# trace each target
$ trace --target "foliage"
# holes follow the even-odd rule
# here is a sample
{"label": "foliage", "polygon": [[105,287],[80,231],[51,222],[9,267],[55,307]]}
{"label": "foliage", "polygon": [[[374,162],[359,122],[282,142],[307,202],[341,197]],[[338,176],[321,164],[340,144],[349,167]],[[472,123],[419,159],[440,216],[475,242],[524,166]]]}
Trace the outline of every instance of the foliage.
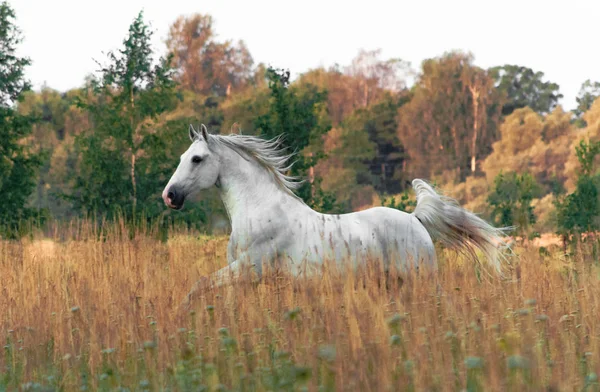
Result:
{"label": "foliage", "polygon": [[102,68],[100,77],[92,79],[89,87],[91,96],[79,98],[78,105],[90,115],[93,127],[77,138],[76,148],[81,158],[73,194],[69,196],[76,208],[83,213],[89,213],[112,217],[119,212],[130,218],[142,214],[153,218],[164,210],[160,203],[160,191],[173,167],[173,161],[166,160],[166,153],[173,144],[171,124],[159,120],[160,114],[175,108],[177,95],[168,58],[161,58],[154,66],[150,44],[152,33],[141,12],[129,27],[129,33],[118,53],[108,53],[109,64]]}
{"label": "foliage", "polygon": [[592,177],[588,176],[582,176],[577,181],[576,188],[574,192],[568,195],[561,201],[557,202],[558,218],[558,232],[562,234],[577,234],[596,231],[600,229],[600,194],[598,191],[600,184],[600,177],[596,176]]}
{"label": "foliage", "polygon": [[500,129],[502,138],[501,139],[503,149],[503,153],[509,156],[514,156],[529,148],[538,140],[542,138],[543,126],[543,117],[528,107],[518,109],[506,117]]}
{"label": "foliage", "polygon": [[346,212],[333,193],[325,191],[321,186],[322,178],[316,176],[312,185],[313,193],[311,197],[310,202],[311,207],[318,211],[331,214],[338,214]]}
{"label": "foliage", "polygon": [[30,59],[17,56],[16,47],[21,41],[20,31],[15,24],[15,13],[6,1],[0,3],[0,197],[2,201],[0,205],[0,234],[11,237],[19,234],[18,229],[25,222],[33,218],[40,218],[39,211],[27,207],[27,201],[29,196],[35,188],[37,171],[42,162],[43,157],[40,152],[33,151],[29,142],[25,142],[31,133],[35,117],[20,114],[13,106],[23,98],[23,93],[31,87],[24,77],[24,70],[30,63]]}
{"label": "foliage", "polygon": [[531,204],[534,197],[536,197],[539,191],[539,186],[531,175],[527,173],[521,175],[514,172],[506,173],[500,172],[496,177],[494,183],[494,187],[488,198],[488,202],[492,208],[491,217],[498,225],[505,227],[514,226],[518,233],[523,235],[528,234],[529,229],[536,221],[533,208]]}
{"label": "foliage", "polygon": [[573,111],[577,119],[576,123],[581,129],[587,125],[585,120],[583,118],[583,114],[589,110],[594,102],[600,95],[600,82],[593,82],[588,79],[582,85],[578,94],[576,98],[577,106]]}
{"label": "foliage", "polygon": [[[270,91],[270,96],[268,113],[257,117],[255,121],[255,127],[259,134],[267,138],[273,138],[283,135],[283,143],[282,147],[297,153],[296,160],[291,169],[291,175],[303,178],[310,177],[310,172],[317,162],[325,156],[323,149],[323,135],[329,131],[331,126],[326,114],[326,107],[327,93],[312,85],[306,85],[301,88],[294,86],[290,86],[290,72],[269,67],[266,74]],[[334,210],[333,197],[320,189],[319,183],[313,176],[301,186],[297,193],[308,204],[316,208],[320,206]]]}
{"label": "foliage", "polygon": [[416,200],[410,197],[408,190],[405,190],[400,197],[400,199],[396,202],[396,198],[392,196],[389,200],[386,198],[383,199],[381,205],[385,207],[391,208],[410,213],[413,212],[417,204]]}
{"label": "foliage", "polygon": [[600,176],[596,171],[594,163],[595,158],[600,154],[600,142],[587,142],[581,140],[579,146],[576,146],[576,152],[580,167],[576,184],[576,188],[572,193],[557,201],[556,205],[558,213],[558,232],[564,235],[580,234],[580,233],[600,230]]}
{"label": "foliage", "polygon": [[[379,203],[379,195],[393,195],[409,189],[410,180],[419,177],[461,187],[469,195],[468,177],[493,182],[500,170],[529,173],[540,186],[540,196],[567,200],[560,194],[577,189],[576,160],[572,143],[581,137],[575,126],[584,127],[585,138],[597,140],[599,104],[590,105],[598,95],[598,82],[585,81],[577,98],[576,118],[556,103],[562,97],[556,84],[546,80],[544,74],[516,64],[484,69],[475,65],[472,54],[455,51],[424,61],[410,92],[406,80],[414,75],[408,63],[396,58],[385,59],[381,50],[362,50],[347,64],[309,70],[293,81],[287,73],[255,63],[243,41],[219,40],[211,15],[195,14],[178,17],[171,26],[167,39],[167,57],[154,62],[155,54],[150,46],[151,33],[143,20],[133,26],[121,50],[110,54],[99,75],[87,79],[84,87],[61,93],[45,86],[38,92],[25,91],[22,70],[29,60],[10,55],[1,60],[15,63],[16,80],[3,77],[3,129],[11,128],[14,138],[6,137],[0,142],[21,150],[32,165],[27,171],[15,171],[21,184],[10,186],[11,191],[26,195],[11,202],[24,208],[2,207],[15,217],[10,224],[36,216],[34,208],[48,210],[55,219],[70,219],[78,215],[124,216],[150,220],[179,219],[206,227],[208,219],[215,220],[211,226],[227,219],[215,191],[202,196],[200,207],[176,213],[165,209],[159,194],[172,173],[179,154],[189,145],[184,132],[190,122],[207,124],[211,132],[224,133],[232,131],[269,137],[285,134],[284,146],[299,155],[290,173],[306,180],[298,195],[318,210],[331,212],[368,207]],[[488,186],[481,186],[476,196],[462,200],[472,209],[484,208]],[[6,153],[0,166],[1,184],[7,181]],[[13,106],[21,122],[12,121]],[[9,24],[2,24],[7,30],[18,32]],[[33,189],[27,176],[35,176]],[[20,38],[15,33],[12,48]]]}
{"label": "foliage", "polygon": [[242,40],[236,44],[229,41],[222,43],[214,41],[213,20],[210,15],[195,14],[189,17],[181,17],[177,19],[170,29],[166,44],[173,57],[173,65],[178,72],[176,78],[183,88],[203,95],[223,97],[246,86],[250,82],[252,75],[251,69],[253,62],[251,55]]}
{"label": "foliage", "polygon": [[501,138],[492,145],[493,152],[484,160],[482,167],[490,184],[501,171],[510,172],[517,172],[528,171],[543,188],[543,192],[560,192],[568,178],[565,165],[571,154],[571,149],[570,145],[575,134],[574,129],[570,122],[570,114],[557,107],[553,112],[543,117],[529,108],[518,109],[506,117],[500,127]]}
{"label": "foliage", "polygon": [[531,69],[523,66],[513,65],[508,65],[493,67],[490,71],[496,82],[497,89],[504,94],[507,100],[502,109],[502,114],[506,116],[510,114],[517,109],[528,107],[538,113],[543,114],[551,112],[563,95],[559,93],[559,88],[558,84],[547,81],[543,81],[544,73],[539,71],[535,72]]}
{"label": "foliage", "polygon": [[472,55],[459,52],[449,52],[438,58],[428,59],[422,63],[422,72],[413,88],[411,100],[399,109],[398,135],[406,151],[407,170],[412,177],[432,177],[448,171],[455,171],[456,180],[463,180],[468,174],[477,172],[477,161],[489,153],[489,146],[496,140],[499,122],[500,96],[494,88],[492,80],[488,72],[472,64]]}
{"label": "foliage", "polygon": [[73,215],[72,206],[59,196],[68,191],[71,185],[70,180],[76,172],[76,157],[72,151],[73,137],[84,124],[78,122],[87,120],[80,110],[75,107],[75,97],[80,94],[82,90],[74,90],[65,95],[44,85],[39,93],[28,91],[18,106],[18,112],[23,115],[30,116],[36,119],[32,132],[31,145],[33,151],[37,154],[42,153],[43,161],[38,173],[36,188],[29,200],[30,205],[40,209],[47,209],[51,215],[59,220]]}
{"label": "foliage", "polygon": [[581,140],[579,146],[575,146],[576,154],[580,166],[579,177],[588,176],[592,176],[595,174],[594,169],[595,171],[594,162],[596,157],[600,152],[600,142],[593,142],[587,143],[583,140]]}
{"label": "foliage", "polygon": [[[378,192],[387,194],[396,193],[405,188],[405,184],[408,180],[401,171],[404,160],[404,147],[397,136],[397,113],[399,108],[411,99],[407,94],[388,94],[378,102],[366,108],[356,110],[343,124],[343,128],[355,132],[345,136],[357,139],[355,150],[346,152],[346,156],[353,160],[359,158],[365,167],[358,170],[359,184],[373,184]],[[362,141],[363,136],[369,139],[366,141]],[[373,153],[369,152],[373,145]]]}
{"label": "foliage", "polygon": [[397,93],[406,89],[406,77],[411,74],[409,64],[398,58],[393,58],[386,60],[380,59],[381,49],[368,51],[366,50],[360,50],[357,56],[353,59],[351,63],[345,70],[345,74],[351,77],[354,82],[353,87],[356,91],[355,95],[358,99],[357,106],[365,108],[379,101],[389,93]]}

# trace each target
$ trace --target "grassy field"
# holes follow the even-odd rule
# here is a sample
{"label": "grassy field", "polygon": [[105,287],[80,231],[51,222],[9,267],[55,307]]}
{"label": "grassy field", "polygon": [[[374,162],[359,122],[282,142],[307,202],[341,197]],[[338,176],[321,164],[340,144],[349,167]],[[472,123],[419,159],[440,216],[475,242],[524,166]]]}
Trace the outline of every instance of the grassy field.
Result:
{"label": "grassy field", "polygon": [[541,252],[535,247],[519,247],[520,262],[515,265],[512,282],[496,282],[480,277],[475,268],[449,253],[440,255],[440,270],[435,274],[408,275],[402,287],[380,285],[377,273],[340,278],[326,272],[318,278],[296,282],[285,277],[269,278],[259,285],[241,284],[204,293],[190,313],[177,313],[177,307],[195,280],[225,264],[227,237],[208,237],[179,231],[166,242],[158,241],[152,233],[139,232],[131,239],[118,224],[100,233],[83,224],[56,230],[55,239],[30,238],[17,242],[0,242],[0,275],[2,280],[0,302],[0,334],[5,340],[1,361],[0,390],[88,390],[343,391],[477,391],[599,390],[597,373],[600,369],[600,270],[593,245],[582,245],[574,257],[564,256],[559,251]]}

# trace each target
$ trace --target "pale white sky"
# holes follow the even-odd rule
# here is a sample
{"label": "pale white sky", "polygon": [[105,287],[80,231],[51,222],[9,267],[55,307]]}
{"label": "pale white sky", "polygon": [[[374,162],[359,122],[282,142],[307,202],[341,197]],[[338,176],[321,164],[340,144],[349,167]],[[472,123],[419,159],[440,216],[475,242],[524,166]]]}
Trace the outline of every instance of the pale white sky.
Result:
{"label": "pale white sky", "polygon": [[461,49],[473,52],[476,64],[483,67],[507,64],[517,64],[544,72],[547,79],[558,83],[565,97],[562,102],[565,109],[572,109],[581,83],[587,79],[600,81],[600,54],[598,36],[600,0],[545,1],[531,0],[371,0],[367,1],[309,0],[296,1],[274,0],[162,0],[8,0],[17,13],[17,22],[26,37],[20,51],[34,61],[27,74],[37,90],[45,81],[50,87],[63,91],[81,85],[86,74],[97,70],[93,59],[104,60],[102,52],[118,48],[127,33],[128,26],[141,9],[156,32],[154,38],[157,52],[163,55],[168,28],[178,16],[197,12],[212,14],[219,39],[244,39],[255,61],[289,69],[295,74],[322,65],[347,65],[360,49],[383,49],[383,58],[398,57],[408,61],[417,69],[423,59],[438,56],[449,50]]}

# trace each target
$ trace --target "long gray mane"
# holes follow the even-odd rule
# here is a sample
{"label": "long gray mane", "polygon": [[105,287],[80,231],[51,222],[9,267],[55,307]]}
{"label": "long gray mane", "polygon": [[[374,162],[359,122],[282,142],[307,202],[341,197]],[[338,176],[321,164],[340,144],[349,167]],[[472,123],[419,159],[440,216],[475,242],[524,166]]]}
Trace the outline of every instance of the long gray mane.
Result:
{"label": "long gray mane", "polygon": [[225,135],[217,135],[209,134],[209,141],[218,145],[225,146],[235,151],[242,156],[245,154],[255,159],[258,163],[272,174],[275,181],[282,189],[291,195],[299,199],[293,191],[299,188],[303,182],[296,177],[287,175],[288,170],[292,167],[293,163],[286,164],[293,157],[293,153],[286,153],[280,147],[282,140],[282,135],[270,140],[266,140],[255,136],[235,134]]}

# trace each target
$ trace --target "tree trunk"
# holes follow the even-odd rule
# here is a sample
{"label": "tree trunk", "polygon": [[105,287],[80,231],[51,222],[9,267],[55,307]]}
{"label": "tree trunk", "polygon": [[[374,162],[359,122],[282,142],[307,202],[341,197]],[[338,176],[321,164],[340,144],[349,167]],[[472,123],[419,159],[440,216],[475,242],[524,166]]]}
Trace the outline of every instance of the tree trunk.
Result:
{"label": "tree trunk", "polygon": [[475,94],[473,94],[473,100],[474,120],[473,133],[471,149],[471,170],[474,175],[476,168],[476,157],[477,137],[479,132],[478,115],[478,97],[479,93],[478,92]]}
{"label": "tree trunk", "polygon": [[458,170],[458,175],[460,181],[460,176],[461,168],[462,164],[464,164],[462,160],[463,159],[461,151],[461,145],[456,125],[453,124],[451,128],[451,133],[453,138],[454,146],[455,160],[454,165],[455,163]]}
{"label": "tree trunk", "polygon": [[473,116],[474,120],[473,127],[473,133],[471,145],[471,171],[473,175],[476,170],[477,139],[479,131],[479,100],[480,92],[477,87],[469,86],[473,101]]}
{"label": "tree trunk", "polygon": [[137,202],[136,179],[135,172],[136,160],[136,156],[134,151],[132,149],[131,160],[131,178],[133,193],[133,212],[135,213],[136,206]]}
{"label": "tree trunk", "polygon": [[[476,127],[474,127],[474,134],[473,134],[471,150],[472,151],[471,158],[471,170],[472,174],[474,174],[476,170],[476,149],[477,137],[478,133]],[[475,124],[477,124],[477,120],[475,120]]]}
{"label": "tree trunk", "polygon": [[132,132],[131,149],[131,179],[133,199],[132,202],[132,218],[136,215],[137,198],[137,189],[135,171],[136,162],[136,158],[135,143],[137,130],[134,126],[134,113],[135,105],[134,100],[133,89],[131,89],[130,94],[131,109],[130,120],[130,124]]}
{"label": "tree trunk", "polygon": [[[308,172],[308,176],[310,185],[311,194],[311,198],[314,197],[314,189],[313,185],[314,181],[314,166],[311,165],[309,168]],[[311,157],[312,159],[313,153],[309,153],[309,157]]]}

